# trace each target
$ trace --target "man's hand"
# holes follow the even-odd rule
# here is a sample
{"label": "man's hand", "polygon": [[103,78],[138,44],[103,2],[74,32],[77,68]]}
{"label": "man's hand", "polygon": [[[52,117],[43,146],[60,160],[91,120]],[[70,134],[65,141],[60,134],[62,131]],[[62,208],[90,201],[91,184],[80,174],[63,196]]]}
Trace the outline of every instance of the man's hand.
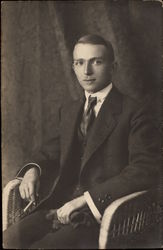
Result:
{"label": "man's hand", "polygon": [[68,224],[70,222],[69,217],[72,212],[79,209],[79,208],[83,207],[86,203],[84,196],[81,196],[77,198],[64,204],[62,207],[57,210],[57,216],[59,221],[63,224]]}
{"label": "man's hand", "polygon": [[21,183],[19,187],[20,194],[22,199],[24,199],[30,201],[36,201],[36,196],[38,196],[38,192],[40,185],[39,175],[38,171],[36,167],[32,167],[34,168],[29,169],[25,174]]}

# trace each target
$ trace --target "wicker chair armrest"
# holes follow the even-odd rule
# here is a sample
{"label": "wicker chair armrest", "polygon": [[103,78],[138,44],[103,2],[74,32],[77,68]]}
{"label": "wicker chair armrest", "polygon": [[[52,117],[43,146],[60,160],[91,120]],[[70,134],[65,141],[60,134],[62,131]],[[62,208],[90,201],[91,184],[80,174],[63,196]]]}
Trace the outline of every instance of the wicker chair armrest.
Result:
{"label": "wicker chair armrest", "polygon": [[99,249],[106,249],[109,240],[115,239],[127,237],[141,232],[147,227],[158,219],[158,214],[157,196],[155,196],[149,191],[145,190],[140,192],[136,192],[116,200],[107,207],[104,213],[101,224],[99,238]]}
{"label": "wicker chair armrest", "polygon": [[19,186],[22,180],[22,178],[16,178],[12,180],[4,187],[2,197],[2,205],[3,213],[2,211],[3,223],[3,231],[5,230],[11,225],[18,221],[27,214],[33,209],[34,205],[26,212],[24,212],[24,208],[27,206],[28,202],[23,200],[20,195],[19,190]]}
{"label": "wicker chair armrest", "polygon": [[3,211],[2,215],[3,219],[3,232],[11,223],[12,217],[13,212],[14,214],[15,206],[18,210],[19,208],[20,203],[15,202],[15,197],[18,197],[19,200],[19,197],[18,188],[22,180],[20,179],[22,178],[18,178],[11,180],[5,187],[3,190],[2,199],[2,207]]}

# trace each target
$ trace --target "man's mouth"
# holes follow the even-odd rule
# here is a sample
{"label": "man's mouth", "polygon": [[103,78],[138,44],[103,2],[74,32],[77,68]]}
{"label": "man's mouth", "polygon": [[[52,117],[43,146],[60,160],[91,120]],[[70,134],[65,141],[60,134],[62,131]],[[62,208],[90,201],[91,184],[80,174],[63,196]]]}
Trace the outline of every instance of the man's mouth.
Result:
{"label": "man's mouth", "polygon": [[95,81],[95,79],[85,79],[82,81],[90,82]]}

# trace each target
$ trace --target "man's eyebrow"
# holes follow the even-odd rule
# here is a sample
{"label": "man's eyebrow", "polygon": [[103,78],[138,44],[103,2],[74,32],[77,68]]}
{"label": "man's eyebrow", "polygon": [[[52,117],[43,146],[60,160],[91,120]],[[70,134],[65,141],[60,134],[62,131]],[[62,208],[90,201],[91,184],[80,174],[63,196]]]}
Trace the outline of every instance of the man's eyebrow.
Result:
{"label": "man's eyebrow", "polygon": [[[91,61],[92,60],[100,59],[104,59],[104,57],[93,57],[89,59],[87,59]],[[83,58],[80,58],[76,59],[72,59],[75,61],[84,60],[82,61],[87,61],[87,60]]]}
{"label": "man's eyebrow", "polygon": [[103,57],[94,57],[89,60],[103,59],[105,58]]}
{"label": "man's eyebrow", "polygon": [[84,60],[86,59],[80,58],[77,59],[73,59],[73,61]]}

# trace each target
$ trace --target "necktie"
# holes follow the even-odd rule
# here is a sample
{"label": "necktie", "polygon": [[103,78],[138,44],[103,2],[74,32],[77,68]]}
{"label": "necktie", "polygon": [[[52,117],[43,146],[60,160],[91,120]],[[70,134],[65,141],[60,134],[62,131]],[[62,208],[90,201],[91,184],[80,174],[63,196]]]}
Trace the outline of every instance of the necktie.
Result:
{"label": "necktie", "polygon": [[81,131],[84,136],[86,136],[87,133],[93,123],[93,122],[95,118],[94,109],[95,104],[96,106],[97,101],[97,97],[93,97],[89,96],[88,100],[88,104],[87,108],[84,113],[82,119],[80,129],[81,127]]}

